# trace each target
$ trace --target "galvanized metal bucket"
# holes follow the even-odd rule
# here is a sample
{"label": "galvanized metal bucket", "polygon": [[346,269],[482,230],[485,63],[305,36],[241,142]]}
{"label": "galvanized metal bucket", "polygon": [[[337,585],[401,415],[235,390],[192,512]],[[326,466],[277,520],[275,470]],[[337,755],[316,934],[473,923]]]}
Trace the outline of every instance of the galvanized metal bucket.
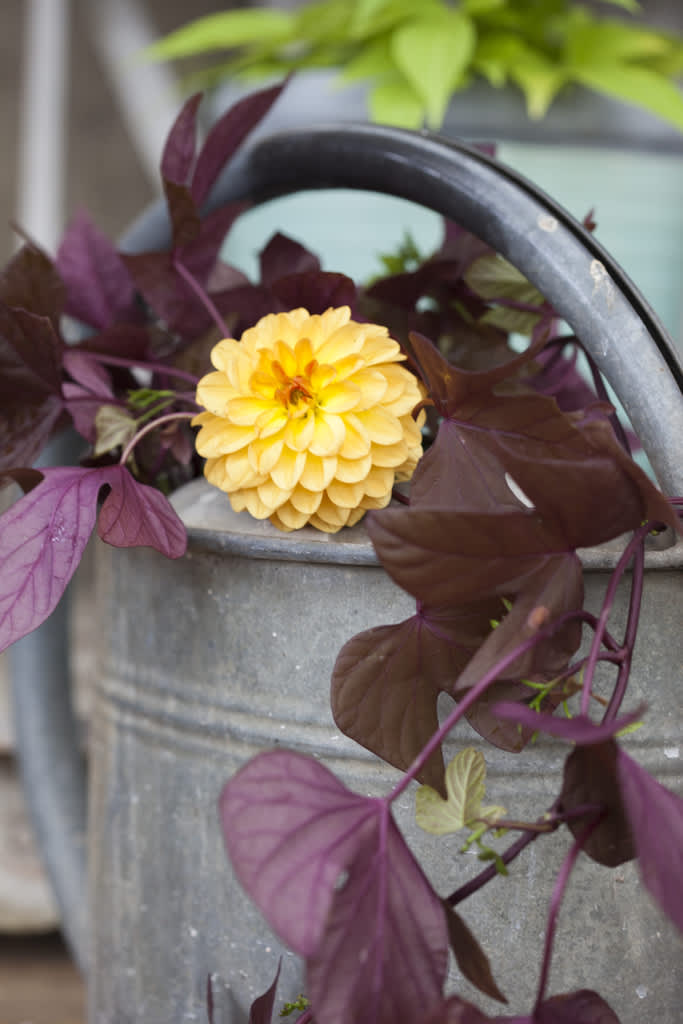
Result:
{"label": "galvanized metal bucket", "polygon": [[[302,987],[300,963],[277,942],[234,880],[225,856],[215,805],[222,785],[241,763],[260,749],[281,745],[319,756],[351,786],[365,793],[384,793],[396,774],[336,731],[329,708],[329,679],[338,649],[354,632],[412,615],[413,605],[379,567],[362,525],[330,538],[308,528],[289,535],[230,511],[226,497],[197,480],[173,496],[191,536],[187,557],[172,563],[147,550],[98,551],[103,594],[98,620],[105,652],[91,724],[86,900],[82,841],[85,825],[63,689],[37,664],[17,690],[20,739],[42,839],[70,935],[88,974],[90,1024],[203,1022],[207,975],[216,975],[217,1020],[231,1024],[246,1022],[250,1000],[268,987],[283,956],[281,995],[291,999]],[[340,186],[391,192],[422,203],[461,222],[512,260],[549,298],[591,350],[624,404],[666,492],[683,494],[681,366],[654,315],[611,259],[570,217],[528,183],[475,151],[432,137],[363,126],[291,133],[260,142],[242,163],[231,168],[216,201],[248,195],[258,199],[305,187]],[[551,982],[553,992],[592,986],[610,1002],[625,1024],[647,1018],[677,1023],[683,991],[680,940],[639,886],[633,864],[612,873],[589,863],[573,879],[562,918]],[[669,787],[681,792],[680,716],[674,713],[683,655],[680,607],[683,544],[649,552],[642,624],[633,671],[635,698],[648,701],[647,727],[630,739],[635,756]],[[517,1013],[530,1009],[540,964],[547,900],[563,851],[561,838],[530,848],[512,873],[463,906],[463,914],[496,963],[496,978]],[[540,742],[520,757],[486,748],[489,796],[521,818],[532,814],[555,794],[564,750],[552,742]],[[399,823],[440,891],[447,893],[476,870],[477,860],[456,855],[457,846],[418,832],[410,793],[398,809]],[[588,599],[596,606],[615,553],[601,549],[586,554]],[[140,227],[135,244],[163,244],[165,230],[156,213]],[[484,747],[465,724],[453,742]],[[453,984],[469,997],[473,994],[454,972]]]}

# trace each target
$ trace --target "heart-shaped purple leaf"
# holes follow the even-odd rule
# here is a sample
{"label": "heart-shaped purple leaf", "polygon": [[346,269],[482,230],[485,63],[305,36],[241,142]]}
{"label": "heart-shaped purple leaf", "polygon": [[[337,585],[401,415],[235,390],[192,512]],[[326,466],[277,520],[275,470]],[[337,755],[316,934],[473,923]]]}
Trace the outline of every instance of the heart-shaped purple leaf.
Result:
{"label": "heart-shaped purple leaf", "polygon": [[308,992],[317,1015],[328,1024],[346,1024],[349,1020],[387,1024],[427,1010],[439,1000],[446,972],[448,942],[443,908],[393,823],[387,801],[363,797],[350,792],[323,764],[293,752],[277,751],[257,755],[224,786],[220,806],[225,843],[237,877],[282,940],[308,960]]}
{"label": "heart-shaped purple leaf", "polygon": [[683,933],[683,887],[680,882],[683,877],[683,800],[659,783],[620,748],[617,757],[617,771],[623,804],[632,830],[642,880],[652,897]]}
{"label": "heart-shaped purple leaf", "polygon": [[135,291],[132,280],[115,247],[95,226],[85,212],[79,212],[69,225],[60,244],[57,255],[57,266],[67,289],[67,312],[90,326],[102,329],[111,325],[124,314],[129,312],[133,304]]}
{"label": "heart-shaped purple leaf", "polygon": [[184,525],[166,497],[157,489],[136,481],[125,467],[118,465],[109,468],[107,481],[111,487],[111,491],[103,503],[98,522],[98,533],[102,540],[116,547],[150,546],[169,558],[178,558],[184,554],[187,546],[187,534]]}

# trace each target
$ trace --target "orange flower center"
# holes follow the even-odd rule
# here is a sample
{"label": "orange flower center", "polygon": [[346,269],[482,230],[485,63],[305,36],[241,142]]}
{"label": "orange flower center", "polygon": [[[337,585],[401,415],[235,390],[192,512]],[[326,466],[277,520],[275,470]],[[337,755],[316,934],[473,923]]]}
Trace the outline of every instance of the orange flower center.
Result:
{"label": "orange flower center", "polygon": [[312,360],[305,366],[303,374],[288,375],[279,360],[273,360],[272,365],[273,374],[280,385],[275,392],[275,397],[283,404],[286,409],[296,408],[311,401],[314,397],[314,393],[310,378],[318,365],[317,360]]}

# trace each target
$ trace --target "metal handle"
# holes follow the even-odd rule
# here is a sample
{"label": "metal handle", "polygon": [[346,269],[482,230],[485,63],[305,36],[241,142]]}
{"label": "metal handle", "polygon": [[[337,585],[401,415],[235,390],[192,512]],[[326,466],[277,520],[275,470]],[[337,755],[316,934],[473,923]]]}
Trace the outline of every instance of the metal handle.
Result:
{"label": "metal handle", "polygon": [[[419,203],[454,220],[483,239],[518,267],[547,297],[588,348],[626,409],[665,492],[683,495],[683,469],[675,447],[683,433],[683,366],[666,332],[642,296],[610,256],[569,214],[525,179],[468,146],[429,135],[367,125],[338,125],[290,131],[258,142],[229,166],[211,198],[213,207],[230,200],[249,198],[256,202],[305,189],[342,186],[388,193]],[[30,804],[72,947],[80,964],[87,964],[87,942],[83,911],[85,886],[82,839],[86,827],[83,802],[78,795],[80,763],[73,742],[75,731],[68,720],[68,674],[65,656],[58,666],[45,664],[45,654],[17,661],[15,689],[18,742],[24,764]],[[170,232],[164,206],[158,203],[134,225],[122,242],[128,251],[168,247]],[[40,632],[25,643],[46,651]],[[62,774],[55,774],[55,763],[62,765]]]}

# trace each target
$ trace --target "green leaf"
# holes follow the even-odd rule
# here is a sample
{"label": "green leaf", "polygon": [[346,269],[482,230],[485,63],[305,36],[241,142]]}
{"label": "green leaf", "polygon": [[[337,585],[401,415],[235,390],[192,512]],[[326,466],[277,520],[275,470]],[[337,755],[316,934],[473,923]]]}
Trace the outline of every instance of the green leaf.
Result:
{"label": "green leaf", "polygon": [[132,439],[136,432],[136,423],[130,413],[116,406],[108,405],[102,405],[95,416],[96,438],[93,454],[98,457],[118,447],[123,447]]}
{"label": "green leaf", "polygon": [[531,335],[540,318],[540,314],[534,314],[501,306],[489,310],[479,319],[479,323],[495,327],[506,332],[527,336]]}
{"label": "green leaf", "polygon": [[391,55],[390,40],[386,37],[381,37],[371,43],[364,45],[356,56],[348,60],[339,77],[341,81],[350,83],[361,80],[366,81],[385,74],[388,69],[393,70],[393,64]]}
{"label": "green leaf", "polygon": [[638,0],[603,0],[603,2],[611,4],[632,13],[637,13],[641,10],[641,6]]}
{"label": "green leaf", "polygon": [[291,33],[294,23],[293,14],[267,7],[229,11],[206,16],[191,22],[154,43],[144,51],[144,57],[154,60],[168,60],[257,43],[285,40]]}
{"label": "green leaf", "polygon": [[445,778],[447,797],[445,801],[431,786],[421,786],[416,793],[416,821],[421,828],[433,834],[440,835],[454,833],[483,817],[499,818],[505,809],[497,807],[486,807],[486,815],[481,807],[485,792],[486,763],[483,754],[472,748],[466,748],[458,753],[451,761],[446,769]]}
{"label": "green leaf", "polygon": [[466,71],[470,64],[476,44],[476,31],[470,18],[461,11],[449,10],[439,17],[432,16],[421,19],[415,19],[399,27],[392,36],[392,53],[396,65],[424,104],[430,126],[437,128],[441,125],[451,96],[464,82]]}
{"label": "green leaf", "polygon": [[508,0],[463,0],[462,7],[463,11],[471,15],[475,16],[488,13],[499,10],[505,6]]}
{"label": "green leaf", "polygon": [[[344,34],[345,38],[352,40],[363,40],[381,33],[386,34],[401,21],[414,17],[415,11],[415,5],[414,0],[356,0],[353,10],[349,19],[347,2],[347,18],[348,30]],[[421,8],[422,14],[426,8],[431,8],[438,12],[441,8],[440,0],[422,0]]]}
{"label": "green leaf", "polygon": [[626,64],[617,64],[606,67],[579,67],[572,69],[574,77],[584,85],[645,109],[683,130],[683,94],[679,88],[665,77],[653,70]]}
{"label": "green leaf", "polygon": [[397,75],[390,80],[379,84],[371,90],[368,100],[369,113],[372,120],[378,123],[390,124],[411,129],[419,128],[422,124],[424,115],[424,109],[421,99],[415,93],[410,84]]}
{"label": "green leaf", "polygon": [[521,272],[504,258],[496,254],[487,254],[475,261],[465,275],[465,281],[481,298],[491,301],[499,299],[507,299],[530,305],[541,305],[544,301],[543,296],[533,284],[527,280]]}
{"label": "green leaf", "polygon": [[570,24],[567,34],[565,53],[565,61],[571,65],[588,65],[601,67],[623,61],[638,60],[664,56],[672,50],[671,40],[664,34],[615,21],[597,21],[581,19]]}

